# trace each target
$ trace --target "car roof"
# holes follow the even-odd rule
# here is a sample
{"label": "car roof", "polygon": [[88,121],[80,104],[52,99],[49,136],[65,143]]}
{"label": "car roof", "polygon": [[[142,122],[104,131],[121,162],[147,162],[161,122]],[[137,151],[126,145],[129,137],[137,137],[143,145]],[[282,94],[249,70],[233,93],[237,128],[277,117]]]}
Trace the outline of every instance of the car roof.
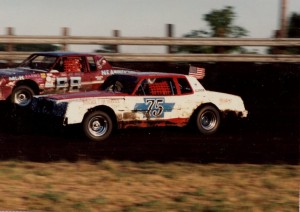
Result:
{"label": "car roof", "polygon": [[169,77],[167,78],[174,77],[182,77],[186,75],[182,74],[174,73],[158,72],[132,72],[128,73],[121,73],[119,74],[117,73],[113,75],[119,75],[134,76],[139,78],[154,77],[152,78],[157,77]]}
{"label": "car roof", "polygon": [[88,53],[72,52],[65,52],[55,51],[53,52],[39,52],[33,53],[37,55],[52,56],[60,56],[58,57],[65,56],[93,56],[97,55],[101,57],[103,56],[101,54],[93,53]]}

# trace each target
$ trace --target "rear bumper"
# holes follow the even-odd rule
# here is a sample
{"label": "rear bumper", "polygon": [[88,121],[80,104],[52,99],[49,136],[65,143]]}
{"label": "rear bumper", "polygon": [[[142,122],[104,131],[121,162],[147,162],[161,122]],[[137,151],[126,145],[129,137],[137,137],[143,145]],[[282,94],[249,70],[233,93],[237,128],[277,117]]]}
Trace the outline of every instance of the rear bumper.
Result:
{"label": "rear bumper", "polygon": [[246,110],[242,110],[244,111],[226,111],[222,112],[222,116],[223,118],[234,119],[238,119],[247,118],[248,116],[248,111]]}

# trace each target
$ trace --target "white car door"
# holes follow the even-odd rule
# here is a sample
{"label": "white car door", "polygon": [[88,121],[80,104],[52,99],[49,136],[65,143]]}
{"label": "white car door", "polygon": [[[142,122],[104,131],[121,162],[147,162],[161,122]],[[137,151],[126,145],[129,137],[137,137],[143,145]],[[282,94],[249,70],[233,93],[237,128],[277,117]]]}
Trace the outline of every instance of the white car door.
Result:
{"label": "white car door", "polygon": [[135,96],[129,96],[126,98],[126,102],[128,109],[128,113],[131,113],[133,115],[127,114],[123,117],[129,119],[131,118],[139,121],[162,121],[176,118],[179,115],[176,112],[175,107],[178,96],[174,95],[171,85],[167,84],[161,80],[157,80],[155,83],[149,84],[149,81],[145,80],[145,83],[142,82],[138,92]]}

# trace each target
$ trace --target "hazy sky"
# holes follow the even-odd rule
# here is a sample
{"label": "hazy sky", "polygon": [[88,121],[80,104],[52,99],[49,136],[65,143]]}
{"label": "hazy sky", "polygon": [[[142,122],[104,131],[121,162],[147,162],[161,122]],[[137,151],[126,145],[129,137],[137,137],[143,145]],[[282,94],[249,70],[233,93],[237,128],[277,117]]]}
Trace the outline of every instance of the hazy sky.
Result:
{"label": "hazy sky", "polygon": [[[121,31],[121,36],[166,36],[166,24],[174,24],[175,28],[175,36],[180,37],[184,34],[196,29],[208,29],[202,15],[209,13],[212,9],[222,9],[226,6],[232,6],[237,16],[234,23],[245,28],[249,31],[249,37],[258,38],[268,38],[272,36],[275,29],[279,28],[279,12],[280,0],[104,0],[0,0],[0,34],[6,34],[6,27],[14,27],[16,35],[60,35],[62,27],[69,27],[71,35],[102,36],[111,36],[112,30],[116,29]],[[293,12],[300,13],[300,0],[288,0],[288,16]]]}

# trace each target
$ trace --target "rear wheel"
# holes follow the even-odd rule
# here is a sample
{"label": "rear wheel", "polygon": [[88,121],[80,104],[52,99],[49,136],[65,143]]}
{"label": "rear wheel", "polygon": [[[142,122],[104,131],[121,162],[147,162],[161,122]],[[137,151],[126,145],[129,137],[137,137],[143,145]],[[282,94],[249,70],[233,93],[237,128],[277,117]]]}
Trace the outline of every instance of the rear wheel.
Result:
{"label": "rear wheel", "polygon": [[220,116],[219,112],[215,107],[211,106],[206,106],[202,108],[198,113],[196,120],[197,127],[200,132],[204,134],[211,134],[215,133],[218,129],[220,125]]}
{"label": "rear wheel", "polygon": [[25,85],[22,85],[17,87],[13,90],[11,98],[12,102],[13,103],[18,105],[22,107],[24,107],[28,106],[31,102],[34,94],[33,90],[29,87]]}
{"label": "rear wheel", "polygon": [[112,120],[108,114],[102,111],[94,111],[86,116],[83,121],[83,129],[85,134],[90,140],[95,141],[97,142],[102,141],[108,138],[112,132],[113,127],[113,123]]}

